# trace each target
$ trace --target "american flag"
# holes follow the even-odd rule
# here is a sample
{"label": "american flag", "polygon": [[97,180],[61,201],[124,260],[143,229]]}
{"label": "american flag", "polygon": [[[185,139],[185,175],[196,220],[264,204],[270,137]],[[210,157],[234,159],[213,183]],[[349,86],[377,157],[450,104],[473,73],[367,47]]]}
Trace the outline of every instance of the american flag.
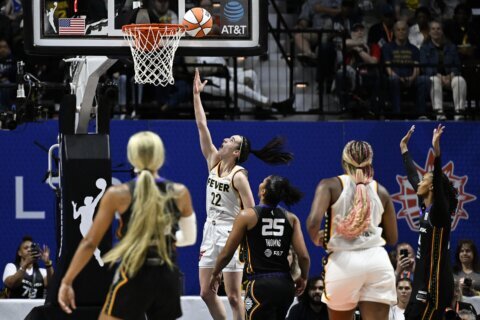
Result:
{"label": "american flag", "polygon": [[85,18],[59,18],[59,35],[85,35]]}

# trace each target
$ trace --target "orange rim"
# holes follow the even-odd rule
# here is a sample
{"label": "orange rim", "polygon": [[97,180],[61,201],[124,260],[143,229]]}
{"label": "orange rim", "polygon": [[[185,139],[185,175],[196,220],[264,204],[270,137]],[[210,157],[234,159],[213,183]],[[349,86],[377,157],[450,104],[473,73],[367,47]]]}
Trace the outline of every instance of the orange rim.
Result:
{"label": "orange rim", "polygon": [[171,34],[172,32],[179,31],[185,31],[186,29],[187,28],[183,25],[179,24],[128,24],[130,25],[126,25],[122,26],[122,32],[126,33],[129,32],[136,31],[143,32],[151,30],[151,31],[158,32],[161,34]]}

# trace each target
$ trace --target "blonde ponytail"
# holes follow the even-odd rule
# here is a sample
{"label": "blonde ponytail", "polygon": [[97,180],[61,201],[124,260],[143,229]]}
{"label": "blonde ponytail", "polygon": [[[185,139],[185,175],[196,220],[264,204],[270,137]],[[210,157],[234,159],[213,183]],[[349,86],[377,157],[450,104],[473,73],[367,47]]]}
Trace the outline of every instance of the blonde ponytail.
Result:
{"label": "blonde ponytail", "polygon": [[154,246],[161,259],[169,266],[173,266],[166,238],[170,232],[174,215],[167,211],[167,202],[174,197],[169,192],[164,193],[159,190],[156,184],[154,174],[164,163],[164,150],[162,141],[157,135],[151,132],[141,132],[131,137],[128,146],[128,156],[129,160],[139,172],[132,201],[132,213],[126,234],[116,246],[104,256],[104,261],[112,265],[121,260],[120,267],[131,277],[135,275],[144,263],[146,258],[149,247]]}

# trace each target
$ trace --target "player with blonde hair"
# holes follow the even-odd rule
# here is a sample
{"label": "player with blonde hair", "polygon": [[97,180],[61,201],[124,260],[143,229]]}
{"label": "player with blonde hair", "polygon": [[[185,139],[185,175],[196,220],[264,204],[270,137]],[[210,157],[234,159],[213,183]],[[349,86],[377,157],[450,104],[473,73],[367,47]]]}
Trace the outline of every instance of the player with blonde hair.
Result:
{"label": "player with blonde hair", "polygon": [[137,174],[137,178],[127,183],[109,187],[102,199],[91,229],[81,242],[62,281],[58,296],[59,305],[65,312],[70,313],[76,308],[73,285],[76,277],[87,263],[114,219],[116,211],[120,213],[120,223],[116,233],[121,241],[104,257],[104,262],[112,266],[118,263],[117,271],[99,319],[135,319],[144,317],[145,312],[149,319],[175,319],[181,316],[179,279],[179,272],[175,262],[174,247],[194,244],[196,240],[196,221],[189,191],[183,184],[171,182],[159,176],[158,171],[165,161],[165,152],[162,140],[154,132],[138,132],[130,138],[127,149],[128,159]]}
{"label": "player with blonde hair", "polygon": [[[324,247],[328,252],[324,262],[324,276],[325,288],[321,300],[327,304],[329,312],[329,318],[333,320],[351,320],[358,304],[363,320],[388,320],[389,306],[397,302],[394,271],[386,251],[383,247],[386,243],[393,246],[398,238],[395,211],[388,191],[374,179],[373,158],[373,150],[369,143],[362,141],[349,141],[344,148],[342,155],[342,165],[346,174],[340,176],[324,179],[318,185],[307,222],[307,229],[312,240],[316,245]],[[319,230],[324,216],[326,217],[325,230]]]}

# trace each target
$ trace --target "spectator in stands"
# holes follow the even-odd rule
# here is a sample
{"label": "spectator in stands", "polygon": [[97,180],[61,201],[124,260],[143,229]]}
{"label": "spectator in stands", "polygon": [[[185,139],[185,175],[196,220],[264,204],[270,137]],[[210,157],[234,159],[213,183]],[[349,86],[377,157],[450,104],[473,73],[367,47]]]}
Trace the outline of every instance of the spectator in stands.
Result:
{"label": "spectator in stands", "polygon": [[461,310],[458,312],[458,316],[459,316],[461,320],[475,320],[476,318],[475,314],[472,311],[468,310]]}
{"label": "spectator in stands", "polygon": [[154,14],[156,19],[158,19],[158,23],[174,24],[178,23],[178,17],[176,13],[169,8],[170,0],[151,0],[145,1],[144,5]]}
{"label": "spectator in stands", "polygon": [[291,246],[287,258],[288,261],[290,266],[290,273],[294,282],[299,278],[301,274],[301,270],[299,265],[298,256],[296,252],[294,251],[293,246]]}
{"label": "spectator in stands", "polygon": [[409,33],[408,38],[410,43],[414,45],[419,49],[423,43],[428,37],[429,31],[429,23],[431,20],[431,16],[430,12],[427,7],[419,7],[415,12],[414,23],[409,29]]}
{"label": "spectator in stands", "polygon": [[475,58],[476,50],[479,46],[480,38],[478,34],[478,25],[475,25],[471,20],[471,9],[464,4],[460,4],[456,6],[453,19],[449,20],[445,22],[445,35],[457,48],[462,63],[473,60]]}
{"label": "spectator in stands", "polygon": [[[349,39],[346,39],[346,43],[345,70],[341,64],[336,74],[335,88],[338,95],[341,107],[347,109],[348,100],[347,98],[348,94],[353,93],[356,88],[357,80],[359,85],[370,85],[373,83],[372,74],[374,74],[374,70],[370,68],[358,68],[364,64],[377,64],[380,59],[381,52],[380,49],[376,43],[374,43],[369,46],[366,44],[365,27],[362,23],[355,23],[351,29],[351,35]],[[357,69],[361,73],[357,76]]]}
{"label": "spectator in stands", "polygon": [[404,313],[407,305],[411,295],[412,289],[412,281],[408,278],[399,278],[396,283],[397,297],[397,304],[390,307],[389,320],[405,320]]}
{"label": "spectator in stands", "polygon": [[368,35],[368,44],[377,43],[381,49],[386,43],[393,41],[393,29],[395,21],[395,17],[394,10],[391,5],[387,4],[383,4],[379,9],[381,16],[381,22],[374,25],[370,28]]}
{"label": "spectator in stands", "polygon": [[452,90],[455,110],[455,120],[462,119],[463,115],[459,114],[464,111],[466,103],[467,85],[465,80],[460,74],[460,69],[461,65],[456,47],[450,42],[445,39],[441,23],[433,20],[430,24],[430,29],[429,33],[430,39],[423,44],[420,50],[420,63],[432,65],[424,68],[424,75],[429,78],[430,94],[433,110],[437,112],[437,120],[445,119],[443,107],[443,87]]}
{"label": "spectator in stands", "polygon": [[422,0],[395,0],[394,3],[395,11],[395,15],[397,20],[402,20],[406,22],[410,25],[414,23],[413,22],[416,12],[420,7],[422,3]]}
{"label": "spectator in stands", "polygon": [[[11,53],[10,47],[6,39],[0,38],[0,84],[9,84],[15,82],[16,68],[15,62]],[[9,88],[0,88],[0,112],[4,111],[9,110],[12,103],[12,94],[13,90]]]}
{"label": "spectator in stands", "polygon": [[[293,107],[294,97],[278,102],[272,102],[269,98],[261,93],[256,72],[250,69],[246,69],[239,67],[237,70],[237,89],[239,98],[256,106],[255,112],[259,115],[264,115],[273,108],[284,114],[290,113],[294,111]],[[224,57],[184,57],[187,63],[205,64],[205,68],[201,67],[202,74],[212,85],[205,86],[204,92],[215,95],[226,95],[227,83],[225,77],[218,76],[220,69],[219,65],[227,66],[227,61]],[[234,91],[234,83],[233,79],[234,73],[234,68],[227,67],[230,79],[229,84],[229,91],[232,95]],[[209,64],[216,64],[217,66],[208,67]]]}
{"label": "spectator in stands", "polygon": [[300,30],[308,28],[314,28],[320,31],[325,30],[325,32],[299,33],[295,33],[295,42],[299,52],[298,58],[302,63],[307,65],[316,66],[318,71],[317,78],[320,87],[319,90],[323,92],[324,86],[329,89],[335,72],[336,49],[332,41],[333,20],[342,14],[342,10],[341,6],[352,0],[307,0],[304,4],[298,19],[296,28]]}
{"label": "spectator in stands", "polygon": [[454,278],[457,280],[469,278],[472,280],[472,286],[476,291],[480,291],[480,265],[479,261],[478,252],[475,243],[471,240],[460,240],[457,245],[454,262],[453,269]]}
{"label": "spectator in stands", "polygon": [[451,19],[453,15],[454,9],[459,2],[463,2],[463,0],[423,0],[423,4],[428,7],[428,8],[431,13],[433,18],[436,19],[443,20],[447,19]]}
{"label": "spectator in stands", "polygon": [[5,13],[5,6],[2,6],[1,1],[0,2],[0,38],[2,39],[6,39],[7,41],[11,41],[12,39],[12,32],[11,21],[7,16]]}
{"label": "spectator in stands", "polygon": [[320,276],[316,276],[309,279],[307,283],[306,289],[302,295],[298,299],[299,302],[291,307],[286,320],[328,320],[328,310],[326,304],[321,301],[321,299],[324,289],[324,282]]}
{"label": "spectator in stands", "polygon": [[468,301],[469,298],[467,296],[463,295],[462,289],[462,285],[459,281],[455,280],[454,283],[454,294],[451,308],[454,310],[458,312],[461,310],[467,310],[471,312],[477,317],[477,313],[475,308],[473,304]]}
{"label": "spectator in stands", "polygon": [[395,274],[398,279],[402,279],[407,278],[411,280],[413,279],[413,275],[415,268],[415,254],[413,249],[411,245],[405,242],[400,243],[396,246],[397,258],[397,262],[395,270]]}
{"label": "spectator in stands", "polygon": [[[342,2],[341,0],[328,1],[324,0],[307,0],[303,5],[298,19],[296,28],[299,29],[313,28],[318,29],[331,29],[333,24],[332,18],[340,14],[341,11],[340,6]],[[317,56],[315,53],[315,48],[320,45],[326,43],[326,37],[319,38],[319,33],[295,33],[295,42],[299,51],[299,55],[311,58],[314,64]]]}
{"label": "spectator in stands", "polygon": [[[8,263],[4,269],[3,278],[3,283],[8,289],[10,298],[25,299],[42,299],[46,293],[46,288],[51,280],[54,272],[52,262],[49,256],[50,252],[49,248],[44,244],[42,249],[38,244],[35,244],[30,236],[24,236],[17,250],[14,263]],[[39,259],[44,263],[45,268],[40,268],[38,264]]]}
{"label": "spectator in stands", "polygon": [[408,41],[408,24],[404,21],[395,22],[394,31],[395,40],[386,44],[382,49],[382,54],[386,67],[386,72],[388,76],[389,87],[392,100],[393,113],[397,115],[401,113],[401,91],[405,89],[416,93],[417,111],[420,115],[425,115],[425,93],[424,84],[418,76],[420,71],[416,66],[419,62],[419,50]]}

